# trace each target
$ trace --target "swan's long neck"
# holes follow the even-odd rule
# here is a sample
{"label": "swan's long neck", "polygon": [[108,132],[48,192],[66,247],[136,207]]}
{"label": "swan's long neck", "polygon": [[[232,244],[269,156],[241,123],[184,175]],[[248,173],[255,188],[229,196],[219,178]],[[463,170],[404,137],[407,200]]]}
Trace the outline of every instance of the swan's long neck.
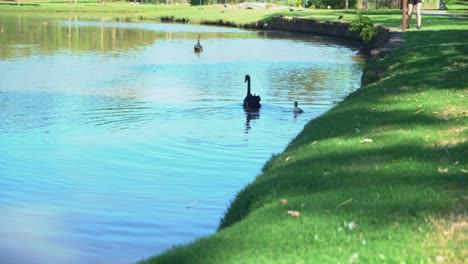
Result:
{"label": "swan's long neck", "polygon": [[248,79],[247,82],[247,95],[251,95],[251,86],[250,79]]}
{"label": "swan's long neck", "polygon": [[200,36],[199,34],[197,44],[200,45]]}

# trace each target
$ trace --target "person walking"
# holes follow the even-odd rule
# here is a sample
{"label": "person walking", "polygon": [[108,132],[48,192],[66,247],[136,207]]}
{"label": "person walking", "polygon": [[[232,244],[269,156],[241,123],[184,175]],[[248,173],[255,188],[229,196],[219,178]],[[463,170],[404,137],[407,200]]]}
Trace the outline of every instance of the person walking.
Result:
{"label": "person walking", "polygon": [[409,27],[411,20],[414,6],[416,6],[417,27],[418,30],[422,29],[421,28],[421,14],[422,2],[423,4],[424,0],[408,0],[408,7],[407,26],[405,27],[409,28]]}

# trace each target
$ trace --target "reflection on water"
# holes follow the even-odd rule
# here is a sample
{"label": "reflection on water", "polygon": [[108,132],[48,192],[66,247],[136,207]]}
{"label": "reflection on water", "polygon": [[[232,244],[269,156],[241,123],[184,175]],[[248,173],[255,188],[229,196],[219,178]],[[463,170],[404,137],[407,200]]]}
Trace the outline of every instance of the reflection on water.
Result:
{"label": "reflection on water", "polygon": [[[126,50],[153,43],[157,38],[157,32],[146,30],[141,30],[122,27],[107,27],[103,26],[95,27],[80,27],[79,25],[72,23],[76,18],[69,18],[66,24],[62,21],[58,21],[43,19],[39,19],[29,16],[14,16],[1,14],[0,19],[1,36],[0,41],[0,58],[9,58],[22,57],[45,54],[51,54],[56,51],[60,50],[77,51],[113,51]],[[13,18],[17,23],[12,23]]]}
{"label": "reflection on water", "polygon": [[252,128],[250,124],[251,122],[251,120],[255,120],[260,118],[260,110],[249,110],[244,108],[245,113],[246,117],[245,129],[245,133],[248,133],[251,128]]}
{"label": "reflection on water", "polygon": [[[173,24],[95,22],[76,19],[56,20],[25,15],[1,14],[0,19],[0,69],[2,76],[0,87],[0,176],[0,263],[129,263],[163,251],[175,244],[184,243],[214,232],[224,211],[239,190],[254,179],[267,159],[282,150],[302,129],[305,124],[331,107],[360,85],[362,57],[357,56],[354,49],[321,38],[287,33],[246,31],[237,29]],[[253,78],[252,89],[262,96],[262,109],[256,112],[245,111],[242,106],[245,90],[244,77],[247,73]],[[203,53],[199,56],[192,51],[198,35],[202,35]],[[294,117],[292,102],[297,100],[306,113]]]}
{"label": "reflection on water", "polygon": [[0,263],[25,263],[32,264],[55,263],[80,263],[80,254],[70,240],[61,241],[56,237],[67,230],[61,228],[61,222],[53,213],[54,209],[46,207],[37,208],[18,208],[20,207],[8,208],[2,207],[2,216],[0,219],[0,226],[8,228],[2,228],[2,239],[0,239]]}

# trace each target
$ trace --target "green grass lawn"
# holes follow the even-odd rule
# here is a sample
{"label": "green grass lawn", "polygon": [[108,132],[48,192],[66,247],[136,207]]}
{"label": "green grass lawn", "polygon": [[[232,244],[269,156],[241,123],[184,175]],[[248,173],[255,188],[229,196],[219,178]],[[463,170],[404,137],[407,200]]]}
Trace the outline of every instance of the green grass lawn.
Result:
{"label": "green grass lawn", "polygon": [[[199,23],[205,20],[214,21],[228,21],[240,26],[255,22],[267,20],[274,16],[280,16],[284,15],[308,18],[324,21],[337,21],[339,16],[343,16],[342,21],[349,22],[355,17],[356,10],[349,10],[339,9],[335,10],[294,8],[291,12],[288,7],[264,9],[238,9],[226,8],[222,5],[199,6],[177,5],[165,5],[147,4],[133,5],[127,2],[108,2],[96,3],[96,1],[78,1],[78,4],[68,3],[68,1],[45,1],[41,0],[5,1],[0,1],[0,11],[19,12],[46,13],[50,16],[67,16],[71,13],[79,13],[81,17],[99,17],[103,16],[139,20],[143,19],[154,20],[158,20],[162,17],[166,17],[171,16],[175,19],[189,19],[190,23]],[[370,16],[378,22],[384,25],[398,28],[401,22],[401,15],[400,11],[394,10],[384,10],[376,11],[370,10],[368,11],[360,11],[364,14]],[[463,12],[463,5],[457,5],[455,11]],[[17,4],[18,2],[24,4],[19,6],[10,4]]]}
{"label": "green grass lawn", "polygon": [[[271,158],[253,182],[240,191],[221,221],[218,233],[178,247],[140,263],[379,263],[468,263],[468,64],[468,19],[443,16],[423,16],[423,31],[412,28],[405,33],[405,45],[380,58],[367,62],[364,78],[367,83],[330,111],[307,124],[302,132],[286,147],[285,151]],[[203,19],[228,21],[239,24],[263,20],[275,15],[284,14],[331,20],[342,14],[345,21],[351,21],[357,12],[353,10],[309,10],[305,11],[233,10],[221,13],[219,7],[164,7],[152,5],[138,6],[135,14],[126,14],[129,5],[94,6],[46,4],[44,11],[63,11],[82,10],[87,12],[109,10],[117,16],[143,16],[149,20],[166,15],[198,21]],[[379,24],[399,28],[401,16],[398,10],[364,12]],[[18,10],[18,8],[1,6],[0,10]]]}
{"label": "green grass lawn", "polygon": [[456,13],[461,14],[468,15],[468,1],[466,0],[461,0],[457,1],[452,1],[454,2],[450,3],[447,5],[447,9],[449,13]]}

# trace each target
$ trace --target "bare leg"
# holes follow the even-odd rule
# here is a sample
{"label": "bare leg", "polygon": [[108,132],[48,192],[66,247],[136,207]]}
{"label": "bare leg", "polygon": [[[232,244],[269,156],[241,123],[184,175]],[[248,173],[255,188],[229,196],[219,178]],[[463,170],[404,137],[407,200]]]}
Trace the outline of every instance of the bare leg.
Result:
{"label": "bare leg", "polygon": [[408,4],[407,23],[407,27],[409,27],[411,21],[413,9],[413,4]]}
{"label": "bare leg", "polygon": [[416,7],[417,11],[416,9],[417,13],[417,24],[418,28],[421,27],[421,13],[422,3],[417,3]]}

